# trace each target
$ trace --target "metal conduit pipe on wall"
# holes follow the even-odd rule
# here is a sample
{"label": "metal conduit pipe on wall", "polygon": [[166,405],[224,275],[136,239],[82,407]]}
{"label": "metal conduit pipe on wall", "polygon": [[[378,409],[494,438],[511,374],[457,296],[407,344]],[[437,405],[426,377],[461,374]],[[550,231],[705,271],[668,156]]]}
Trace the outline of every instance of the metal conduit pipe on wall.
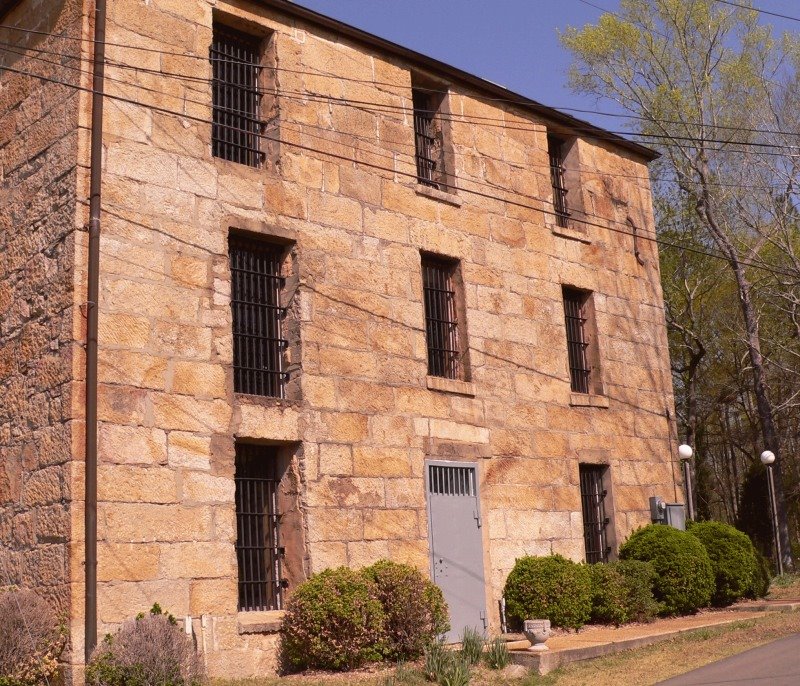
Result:
{"label": "metal conduit pipe on wall", "polygon": [[102,157],[106,12],[106,0],[96,0],[94,24],[93,84],[90,150],[90,209],[87,278],[86,381],[85,424],[85,660],[88,664],[97,640],[97,423],[98,318],[101,209]]}

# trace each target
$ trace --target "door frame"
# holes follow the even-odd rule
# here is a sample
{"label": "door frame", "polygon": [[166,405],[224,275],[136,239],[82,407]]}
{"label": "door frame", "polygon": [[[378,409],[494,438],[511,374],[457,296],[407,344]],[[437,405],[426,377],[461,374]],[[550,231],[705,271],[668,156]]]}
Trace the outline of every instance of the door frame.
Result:
{"label": "door frame", "polygon": [[427,521],[429,557],[429,571],[431,580],[435,583],[434,547],[433,528],[430,505],[430,466],[461,467],[473,467],[475,476],[475,498],[477,509],[477,515],[480,521],[479,536],[481,543],[481,557],[480,564],[484,587],[483,594],[484,631],[489,632],[492,625],[489,613],[489,607],[491,598],[487,572],[491,573],[491,569],[487,569],[487,554],[491,555],[486,538],[486,523],[482,514],[481,489],[480,485],[481,475],[480,463],[476,461],[452,459],[426,458],[424,462],[424,483]]}

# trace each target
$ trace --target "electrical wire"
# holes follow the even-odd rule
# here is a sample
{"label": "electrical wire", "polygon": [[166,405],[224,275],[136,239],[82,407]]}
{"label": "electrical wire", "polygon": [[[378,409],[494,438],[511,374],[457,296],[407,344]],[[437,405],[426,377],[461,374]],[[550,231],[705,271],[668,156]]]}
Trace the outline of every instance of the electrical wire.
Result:
{"label": "electrical wire", "polygon": [[[606,225],[574,218],[575,223],[590,227],[594,227],[630,237],[652,242],[669,247],[729,262],[732,261],[723,254],[700,249],[680,243],[675,243],[654,235],[615,228],[611,224],[623,224],[615,220],[607,219]],[[216,123],[216,125],[254,135],[260,138],[276,142],[280,144],[388,173],[417,180],[417,174],[404,172],[308,146],[227,125]],[[107,98],[143,107],[153,111],[171,115],[208,125],[215,125],[214,121],[157,106],[145,104],[125,97],[105,94]],[[553,210],[549,210],[474,190],[463,188],[457,188],[461,192],[553,216],[560,216]],[[5,66],[0,69],[49,82],[69,87],[82,92],[93,93],[94,89]],[[743,266],[767,272],[775,275],[796,278],[796,273],[780,270],[741,257],[738,262]],[[536,199],[549,205],[549,201]]]}
{"label": "electrical wire", "polygon": [[715,0],[716,2],[738,8],[757,12],[757,13],[775,17],[797,22],[800,22],[800,18],[775,12],[762,9],[754,6],[750,6],[731,1],[732,0]]}

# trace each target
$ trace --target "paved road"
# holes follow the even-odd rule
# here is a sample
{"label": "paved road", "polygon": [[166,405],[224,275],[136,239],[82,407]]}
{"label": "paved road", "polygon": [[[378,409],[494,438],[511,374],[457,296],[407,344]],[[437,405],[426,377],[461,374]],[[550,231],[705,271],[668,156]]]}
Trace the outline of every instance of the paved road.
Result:
{"label": "paved road", "polygon": [[711,664],[666,681],[660,682],[659,686],[759,686],[769,684],[769,686],[800,686],[800,633],[798,633]]}

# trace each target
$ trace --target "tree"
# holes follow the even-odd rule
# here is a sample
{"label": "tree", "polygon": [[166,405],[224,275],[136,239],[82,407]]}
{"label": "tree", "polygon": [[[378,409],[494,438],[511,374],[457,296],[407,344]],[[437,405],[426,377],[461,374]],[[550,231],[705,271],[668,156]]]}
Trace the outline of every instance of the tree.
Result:
{"label": "tree", "polygon": [[[773,142],[763,140],[762,113],[775,111],[782,99],[777,84],[787,67],[785,47],[775,43],[770,28],[759,24],[757,12],[707,0],[621,0],[619,14],[603,14],[596,25],[568,29],[561,39],[574,56],[570,82],[577,91],[612,100],[636,117],[635,131],[654,141],[663,157],[657,169],[656,193],[672,184],[705,238],[722,257],[732,278],[740,310],[742,341],[747,353],[751,387],[763,446],[776,452],[776,489],[785,566],[791,566],[787,511],[782,484],[783,460],[762,340],[752,264],[759,262],[766,246],[778,246],[781,227],[774,212],[782,195],[772,190],[774,178],[765,173],[764,152],[780,152]],[[755,182],[770,189],[752,199]]]}

